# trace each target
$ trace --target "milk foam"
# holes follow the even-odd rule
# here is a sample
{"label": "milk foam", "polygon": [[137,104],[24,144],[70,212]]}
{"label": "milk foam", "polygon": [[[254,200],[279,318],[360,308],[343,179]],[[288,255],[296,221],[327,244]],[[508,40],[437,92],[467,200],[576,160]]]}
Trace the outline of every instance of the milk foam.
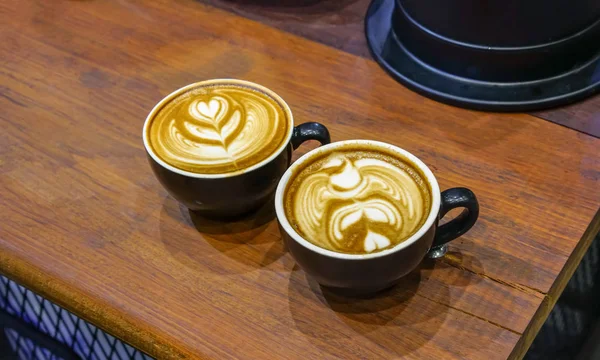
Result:
{"label": "milk foam", "polygon": [[151,147],[162,160],[184,170],[201,173],[224,173],[239,170],[253,165],[268,157],[281,146],[286,139],[290,121],[286,112],[280,104],[266,94],[256,90],[231,84],[224,84],[196,88],[174,98],[157,113],[151,124],[150,131]]}
{"label": "milk foam", "polygon": [[327,157],[303,169],[292,181],[288,195],[288,218],[292,220],[292,224],[303,237],[319,246],[337,251],[348,252],[369,253],[381,250],[405,240],[418,230],[429,213],[431,199],[427,185],[415,169],[398,159],[373,151],[345,151],[331,154]]}

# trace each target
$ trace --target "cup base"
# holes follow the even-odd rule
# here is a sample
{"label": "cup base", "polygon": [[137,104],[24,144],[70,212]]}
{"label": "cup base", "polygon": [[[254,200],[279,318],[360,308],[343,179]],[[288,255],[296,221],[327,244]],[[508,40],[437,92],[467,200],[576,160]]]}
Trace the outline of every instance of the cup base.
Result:
{"label": "cup base", "polygon": [[211,221],[231,222],[242,221],[257,216],[263,217],[271,214],[271,219],[275,217],[274,212],[270,207],[272,207],[272,202],[266,201],[250,208],[243,209],[243,211],[236,210],[232,211],[196,210],[189,208],[189,211],[204,218]]}
{"label": "cup base", "polygon": [[343,288],[320,285],[321,289],[325,292],[328,292],[334,295],[343,297],[360,298],[371,298],[389,290],[395,286],[397,282],[391,284],[387,284],[383,286],[376,287],[360,288]]}
{"label": "cup base", "polygon": [[243,219],[249,216],[258,210],[262,205],[261,205],[240,211],[223,211],[207,210],[203,209],[201,210],[189,208],[189,210],[195,214],[207,219],[211,220],[230,221],[235,221]]}

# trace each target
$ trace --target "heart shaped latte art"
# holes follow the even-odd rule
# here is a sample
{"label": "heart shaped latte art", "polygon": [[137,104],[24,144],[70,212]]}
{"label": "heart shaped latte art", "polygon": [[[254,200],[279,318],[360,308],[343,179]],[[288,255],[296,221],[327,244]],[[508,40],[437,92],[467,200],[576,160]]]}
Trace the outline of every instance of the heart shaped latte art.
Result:
{"label": "heart shaped latte art", "polygon": [[151,139],[154,151],[164,160],[170,164],[185,170],[204,173],[223,173],[242,169],[257,163],[266,158],[283,145],[290,125],[285,111],[279,103],[265,93],[239,86],[215,86],[197,89],[175,99],[164,107],[154,120],[151,130]]}
{"label": "heart shaped latte art", "polygon": [[213,125],[217,125],[224,119],[229,107],[228,100],[222,97],[216,96],[207,101],[203,101],[199,99],[192,101],[189,107],[189,112],[192,117],[198,121]]}

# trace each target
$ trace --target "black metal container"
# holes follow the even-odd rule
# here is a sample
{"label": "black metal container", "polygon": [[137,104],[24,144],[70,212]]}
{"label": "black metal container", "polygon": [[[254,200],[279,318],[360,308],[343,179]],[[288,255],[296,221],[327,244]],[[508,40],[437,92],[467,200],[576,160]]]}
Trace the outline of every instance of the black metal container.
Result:
{"label": "black metal container", "polygon": [[509,0],[500,1],[494,0],[374,0],[366,16],[366,31],[368,43],[375,58],[392,76],[409,87],[426,95],[448,103],[482,110],[519,111],[537,109],[569,103],[595,93],[600,85],[600,0],[531,0],[527,1]]}

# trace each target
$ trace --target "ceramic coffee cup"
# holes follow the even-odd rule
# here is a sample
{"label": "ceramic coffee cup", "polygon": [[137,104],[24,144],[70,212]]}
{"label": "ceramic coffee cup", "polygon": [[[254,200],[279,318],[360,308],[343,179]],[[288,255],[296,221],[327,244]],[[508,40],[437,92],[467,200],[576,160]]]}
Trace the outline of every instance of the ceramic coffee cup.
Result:
{"label": "ceramic coffee cup", "polygon": [[[177,90],[167,96],[154,107],[146,119],[143,131],[143,141],[150,165],[157,178],[170,195],[190,209],[211,217],[232,217],[247,213],[265,204],[272,196],[279,180],[291,162],[293,150],[308,140],[318,140],[322,145],[331,142],[327,127],[315,122],[304,123],[294,127],[292,112],[286,102],[274,92],[260,85],[246,81],[229,79],[217,79],[192,84]],[[217,158],[219,146],[245,150],[262,142],[279,144],[270,150],[266,145],[264,158],[249,165],[221,172],[213,170],[226,163]],[[172,125],[167,124],[165,134],[160,136],[155,135],[157,145],[152,144],[152,128],[151,124],[161,111],[166,111],[173,107],[173,99],[185,103],[172,115],[173,119],[165,117]],[[213,146],[205,153],[207,166],[187,169],[175,160],[183,159],[195,166],[195,153],[186,147],[193,150]],[[266,118],[275,114],[279,125],[278,129],[271,128]],[[236,144],[234,136],[247,136]],[[178,125],[176,116],[182,116],[186,119]],[[188,139],[180,140],[184,136],[177,132],[184,134],[192,133]],[[210,167],[211,161],[217,165]],[[275,131],[284,131],[280,135]],[[181,154],[178,158],[172,154]],[[157,149],[163,150],[163,155]]]}
{"label": "ceramic coffee cup", "polygon": [[[416,268],[428,254],[433,258],[443,256],[448,242],[462,235],[472,227],[478,218],[479,208],[476,196],[467,188],[453,188],[440,192],[436,178],[428,167],[414,155],[398,147],[381,142],[365,140],[351,140],[333,143],[314,150],[301,157],[286,171],[279,183],[275,197],[275,207],[281,233],[287,249],[300,267],[321,285],[340,290],[348,294],[366,294],[376,292],[392,286],[404,276]],[[415,232],[408,238],[396,244],[371,253],[346,253],[329,249],[316,245],[319,241],[312,241],[300,235],[296,230],[300,220],[293,220],[295,225],[291,224],[289,212],[285,208],[295,206],[290,201],[303,198],[288,195],[288,189],[295,176],[310,164],[314,167],[317,160],[353,147],[385,152],[409,164],[419,173],[430,192],[428,213],[415,228]],[[328,200],[332,198],[340,187],[330,181],[327,185],[322,186],[323,191],[317,193],[317,199],[322,202],[313,201],[321,210],[311,213],[307,221],[318,226],[327,222],[338,221],[337,231],[347,229],[349,223],[356,222],[357,218],[351,204],[337,214],[343,213],[346,218],[319,219],[315,214],[322,214]],[[446,213],[455,208],[463,208],[462,214],[440,226],[439,221]],[[371,209],[373,218],[387,211],[382,205],[381,196],[377,195],[376,203]],[[343,162],[337,159],[325,163],[330,175],[332,166],[339,166]],[[377,177],[380,172],[372,170],[376,168],[371,164],[370,175]],[[369,216],[365,207],[366,202],[361,202],[363,216]],[[353,175],[351,169],[340,166],[341,171]],[[380,181],[377,186],[380,195],[382,187]],[[322,175],[318,181],[326,181]]]}

